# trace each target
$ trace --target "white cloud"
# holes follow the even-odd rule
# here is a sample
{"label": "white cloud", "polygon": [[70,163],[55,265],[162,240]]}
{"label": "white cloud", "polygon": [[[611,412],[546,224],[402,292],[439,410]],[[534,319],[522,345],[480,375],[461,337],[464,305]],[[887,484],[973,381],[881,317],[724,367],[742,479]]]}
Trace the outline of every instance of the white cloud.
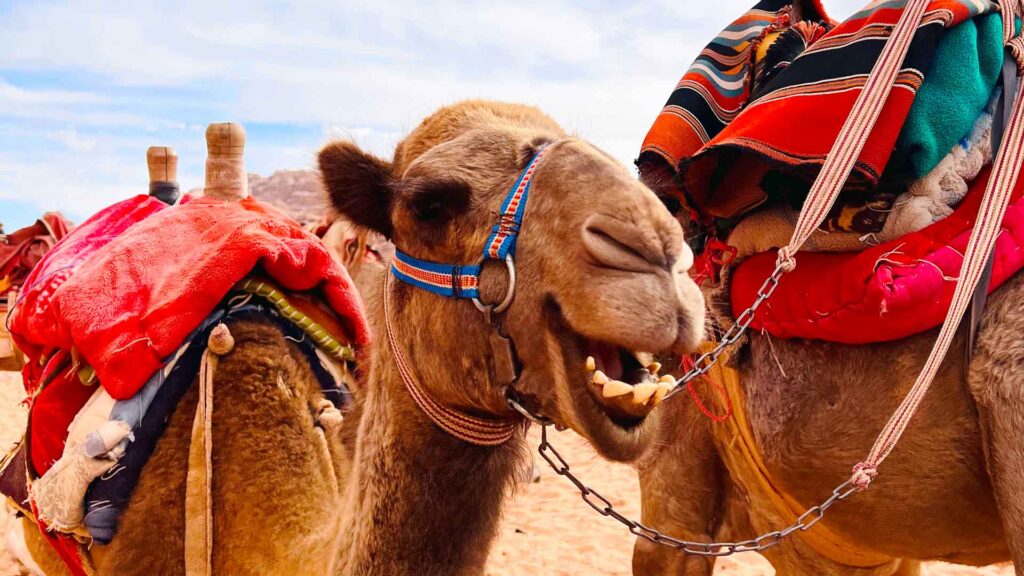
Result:
{"label": "white cloud", "polygon": [[95,104],[105,102],[105,98],[97,94],[68,90],[31,90],[20,88],[5,82],[0,77],[0,105],[12,107],[30,105],[58,105],[81,104]]}
{"label": "white cloud", "polygon": [[77,152],[86,152],[94,149],[97,142],[97,138],[81,137],[75,129],[67,129],[65,130],[60,130],[52,134],[52,137],[65,145],[69,150]]}
{"label": "white cloud", "polygon": [[[34,199],[47,207],[66,205],[83,214],[145,187],[144,150],[150,144],[178,146],[184,188],[201,185],[204,150],[202,132],[207,122],[229,120],[281,127],[307,127],[296,132],[251,131],[246,163],[255,171],[312,166],[316,149],[330,137],[350,137],[378,154],[387,155],[405,132],[433,109],[461,98],[483,97],[537,104],[577,134],[590,139],[628,165],[667,95],[700,48],[755,0],[661,0],[645,3],[604,3],[520,1],[513,3],[471,3],[442,0],[397,3],[384,0],[319,0],[291,3],[212,1],[111,3],[101,0],[65,0],[56,2],[17,1],[4,6],[0,32],[0,197]],[[856,0],[837,0],[832,8],[841,16],[853,11]]]}

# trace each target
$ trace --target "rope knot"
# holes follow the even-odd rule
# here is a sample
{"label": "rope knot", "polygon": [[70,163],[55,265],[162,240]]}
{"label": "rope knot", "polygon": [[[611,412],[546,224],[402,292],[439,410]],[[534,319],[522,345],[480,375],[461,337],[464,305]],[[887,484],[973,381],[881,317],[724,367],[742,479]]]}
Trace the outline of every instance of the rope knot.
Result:
{"label": "rope knot", "polygon": [[792,272],[796,267],[796,261],[790,252],[789,247],[783,247],[779,249],[777,256],[777,267],[781,268],[786,273]]}
{"label": "rope knot", "polygon": [[213,353],[219,356],[225,355],[232,351],[235,344],[235,341],[228,327],[223,323],[218,323],[211,331],[209,336],[207,345],[209,350]]}
{"label": "rope knot", "polygon": [[850,480],[855,487],[862,491],[867,489],[872,481],[878,475],[877,466],[866,461],[857,464],[853,468],[853,473]]}

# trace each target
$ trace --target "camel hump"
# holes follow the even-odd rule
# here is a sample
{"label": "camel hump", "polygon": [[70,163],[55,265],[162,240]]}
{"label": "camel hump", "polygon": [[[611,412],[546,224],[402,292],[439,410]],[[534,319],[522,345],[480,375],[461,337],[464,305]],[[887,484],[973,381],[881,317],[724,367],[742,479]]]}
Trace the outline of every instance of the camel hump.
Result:
{"label": "camel hump", "polygon": [[179,194],[179,189],[177,181],[177,169],[178,157],[173,147],[163,146],[152,146],[147,149],[146,157],[149,176],[149,194],[169,204],[173,204],[177,201]]}
{"label": "camel hump", "polygon": [[242,125],[237,123],[215,123],[209,125],[206,132],[207,149],[208,153],[206,165],[205,188],[204,195],[225,200],[236,200],[248,196],[247,176],[244,163],[245,131]]}

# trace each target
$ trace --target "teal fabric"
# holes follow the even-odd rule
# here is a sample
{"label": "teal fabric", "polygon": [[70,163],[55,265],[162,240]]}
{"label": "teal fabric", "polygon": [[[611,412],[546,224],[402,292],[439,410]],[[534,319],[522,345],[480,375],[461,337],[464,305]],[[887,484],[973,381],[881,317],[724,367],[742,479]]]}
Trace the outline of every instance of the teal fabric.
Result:
{"label": "teal fabric", "polygon": [[1002,26],[1000,13],[990,13],[966,21],[947,32],[939,43],[931,68],[925,75],[925,79],[915,98],[898,140],[887,170],[910,179],[920,178],[930,172],[960,139],[970,132],[974,122],[983,110],[1000,72],[1003,56]]}

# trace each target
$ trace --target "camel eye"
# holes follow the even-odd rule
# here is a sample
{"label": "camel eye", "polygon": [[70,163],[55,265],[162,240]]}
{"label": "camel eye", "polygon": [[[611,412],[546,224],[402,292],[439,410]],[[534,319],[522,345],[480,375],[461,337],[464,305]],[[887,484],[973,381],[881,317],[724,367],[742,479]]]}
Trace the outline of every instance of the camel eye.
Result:
{"label": "camel eye", "polygon": [[552,141],[547,138],[535,138],[521,147],[520,147],[517,160],[518,167],[521,169],[525,168],[534,157],[539,150],[543,147],[550,144]]}
{"label": "camel eye", "polygon": [[417,220],[423,223],[434,223],[446,220],[460,213],[467,207],[470,194],[470,187],[464,182],[452,180],[453,181],[432,181],[419,183],[412,191],[409,201],[410,210]]}
{"label": "camel eye", "polygon": [[435,194],[429,194],[417,198],[413,205],[413,211],[417,218],[422,221],[432,221],[437,219],[442,214],[444,206],[442,198]]}

